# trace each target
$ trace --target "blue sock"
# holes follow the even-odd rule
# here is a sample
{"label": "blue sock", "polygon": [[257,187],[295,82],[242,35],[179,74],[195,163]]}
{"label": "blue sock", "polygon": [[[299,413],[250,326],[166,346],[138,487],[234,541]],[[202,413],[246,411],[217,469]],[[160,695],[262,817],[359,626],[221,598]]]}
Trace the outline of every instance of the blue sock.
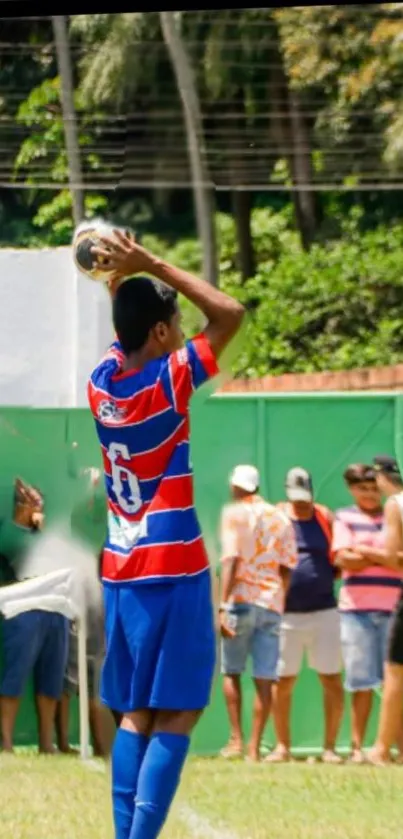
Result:
{"label": "blue sock", "polygon": [[179,735],[161,732],[152,736],[141,767],[138,782],[134,816],[129,839],[156,839],[162,829],[179,783],[182,770],[189,748],[190,738],[184,735]]}
{"label": "blue sock", "polygon": [[119,728],[116,735],[112,752],[112,794],[115,829],[115,839],[129,839],[134,813],[138,779],[141,766],[149,741],[148,737],[123,729]]}

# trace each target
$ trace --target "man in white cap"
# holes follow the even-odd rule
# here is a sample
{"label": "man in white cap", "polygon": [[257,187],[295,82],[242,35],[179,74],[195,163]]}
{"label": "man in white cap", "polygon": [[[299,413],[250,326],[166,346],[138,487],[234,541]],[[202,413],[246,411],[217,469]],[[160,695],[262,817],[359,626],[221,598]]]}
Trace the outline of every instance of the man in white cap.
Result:
{"label": "man in white cap", "polygon": [[224,690],[230,725],[230,739],[221,756],[231,758],[244,756],[244,742],[241,717],[242,700],[241,679],[249,654],[252,659],[253,677],[256,690],[251,736],[248,748],[248,759],[259,761],[261,741],[271,706],[272,683],[277,679],[280,624],[290,572],[296,565],[297,553],[293,527],[285,515],[259,496],[259,472],[253,465],[238,465],[230,475],[230,485],[233,502],[224,508],[221,521],[222,567],[220,619],[222,638],[222,667]]}

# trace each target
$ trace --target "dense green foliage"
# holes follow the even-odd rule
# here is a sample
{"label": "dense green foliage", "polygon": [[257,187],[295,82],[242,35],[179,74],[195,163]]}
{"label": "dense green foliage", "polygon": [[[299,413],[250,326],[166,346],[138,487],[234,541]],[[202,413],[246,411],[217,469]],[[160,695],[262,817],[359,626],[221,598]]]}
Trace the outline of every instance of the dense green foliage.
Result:
{"label": "dense green foliage", "polygon": [[[236,268],[236,241],[234,223],[228,216],[219,216],[218,221],[222,286],[236,295],[247,305],[250,311],[243,348],[235,367],[235,373],[246,376],[263,376],[269,373],[299,372],[345,369],[363,366],[386,365],[400,362],[403,354],[403,223],[392,226],[380,225],[373,230],[362,230],[362,210],[356,209],[340,221],[341,237],[324,244],[315,244],[307,253],[302,247],[298,236],[292,225],[292,212],[290,207],[281,212],[273,213],[267,210],[255,210],[252,217],[252,230],[256,246],[258,269],[256,276],[243,284]],[[159,253],[165,253],[170,260],[197,270],[200,266],[200,249],[196,240],[183,240],[174,248],[151,237],[144,240]],[[193,311],[185,305],[185,326],[188,333],[198,322]]]}
{"label": "dense green foliage", "polygon": [[[181,35],[193,66],[202,113],[208,166],[216,190],[220,283],[245,301],[250,311],[243,352],[238,361],[237,372],[247,376],[392,363],[401,360],[403,237],[401,191],[376,187],[402,181],[403,137],[403,13],[400,4],[178,12]],[[84,181],[101,185],[84,193],[86,215],[103,214],[135,229],[149,246],[191,270],[199,271],[202,257],[195,234],[192,192],[173,183],[190,177],[181,100],[162,34],[159,13],[81,15],[70,18],[70,49],[74,75],[76,117]],[[70,242],[73,225],[58,70],[50,20],[3,20],[2,36],[4,59],[0,66],[0,132],[2,136],[2,182],[9,188],[0,190],[0,245],[18,247],[58,246]],[[134,152],[124,163],[137,173],[138,186],[106,190],[105,183],[121,183],[122,151],[129,137]],[[185,303],[186,330],[197,327],[199,315]],[[299,184],[328,186],[322,191],[294,189]],[[166,174],[174,182],[162,189],[158,183]]]}

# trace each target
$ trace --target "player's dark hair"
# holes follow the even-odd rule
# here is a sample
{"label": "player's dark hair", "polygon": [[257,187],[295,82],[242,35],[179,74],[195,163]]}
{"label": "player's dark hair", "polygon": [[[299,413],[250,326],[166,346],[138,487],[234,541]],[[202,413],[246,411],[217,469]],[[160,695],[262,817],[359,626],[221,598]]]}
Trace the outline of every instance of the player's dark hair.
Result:
{"label": "player's dark hair", "polygon": [[169,324],[177,309],[177,292],[160,282],[143,276],[137,276],[123,282],[118,288],[113,303],[113,324],[119,340],[126,355],[141,349],[146,342],[150,331],[156,324],[161,322]]}

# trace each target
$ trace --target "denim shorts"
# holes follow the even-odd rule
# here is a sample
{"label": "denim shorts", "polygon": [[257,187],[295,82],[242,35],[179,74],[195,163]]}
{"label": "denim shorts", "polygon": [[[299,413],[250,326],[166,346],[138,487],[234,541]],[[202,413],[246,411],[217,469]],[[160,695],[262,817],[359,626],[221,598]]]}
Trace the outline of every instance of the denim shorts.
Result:
{"label": "denim shorts", "polygon": [[29,678],[33,674],[35,694],[43,695],[53,699],[59,699],[62,694],[68,647],[68,620],[60,614],[38,610],[32,610],[3,621],[3,652],[4,656],[2,678],[0,686],[0,694],[9,697],[21,697]]}
{"label": "denim shorts", "polygon": [[382,685],[384,665],[387,654],[392,614],[378,611],[352,611],[341,613],[341,634],[342,650],[345,672],[345,687],[347,691],[352,692],[377,689]]}
{"label": "denim shorts", "polygon": [[248,657],[250,654],[252,661],[253,678],[273,681],[277,679],[280,647],[280,629],[281,617],[278,613],[263,607],[251,604],[238,603],[232,604],[227,614],[228,626],[237,633],[234,638],[222,638],[221,645],[221,670],[224,675],[239,675],[245,671]]}

